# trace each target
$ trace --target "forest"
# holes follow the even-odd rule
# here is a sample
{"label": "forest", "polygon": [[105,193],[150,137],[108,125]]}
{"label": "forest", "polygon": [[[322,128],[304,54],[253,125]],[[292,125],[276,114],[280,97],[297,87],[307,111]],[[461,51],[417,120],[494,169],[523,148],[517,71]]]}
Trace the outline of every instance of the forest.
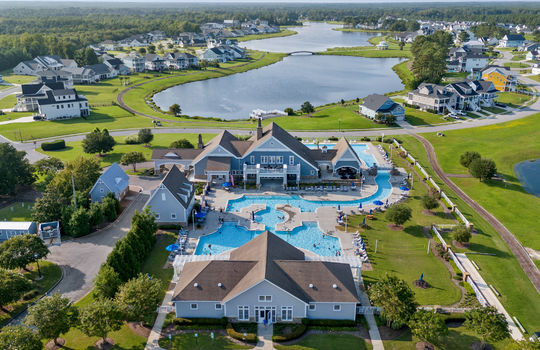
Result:
{"label": "forest", "polygon": [[[107,39],[118,40],[133,34],[142,33],[154,30],[162,30],[169,36],[185,32],[198,32],[200,24],[208,22],[221,22],[225,19],[245,20],[257,18],[278,25],[291,25],[300,24],[303,20],[326,21],[346,21],[350,23],[376,22],[380,17],[393,16],[409,20],[425,19],[438,20],[468,20],[495,23],[503,22],[508,23],[525,24],[532,28],[540,26],[540,3],[488,3],[476,4],[426,3],[388,4],[285,4],[281,3],[247,4],[213,4],[209,3],[193,4],[154,3],[150,4],[118,3],[101,4],[97,3],[78,3],[76,8],[72,3],[0,2],[0,67],[0,71],[11,68],[21,61],[40,55],[49,54],[59,55],[65,58],[74,58],[78,49]],[[393,27],[397,30],[408,30],[415,29],[403,21],[397,21]]]}

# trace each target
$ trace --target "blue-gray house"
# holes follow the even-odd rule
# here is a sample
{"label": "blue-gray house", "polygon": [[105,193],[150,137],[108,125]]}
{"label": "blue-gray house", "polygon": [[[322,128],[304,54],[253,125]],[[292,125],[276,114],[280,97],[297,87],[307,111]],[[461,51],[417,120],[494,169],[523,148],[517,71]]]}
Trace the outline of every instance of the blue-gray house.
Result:
{"label": "blue-gray house", "polygon": [[226,130],[222,132],[205,145],[200,138],[197,149],[154,149],[152,156],[157,172],[164,164],[175,164],[189,169],[191,178],[208,182],[219,181],[240,181],[259,184],[265,180],[277,179],[285,184],[289,182],[312,181],[318,179],[321,170],[335,171],[339,168],[350,167],[358,170],[369,167],[361,161],[347,141],[343,137],[333,149],[320,148],[314,149],[309,148],[275,123],[271,123],[263,128],[260,119],[257,129],[253,136],[247,140],[241,140]]}
{"label": "blue-gray house", "polygon": [[35,234],[37,230],[36,222],[24,222],[4,221],[0,221],[0,242],[5,241],[12,237],[25,234]]}
{"label": "blue-gray house", "polygon": [[129,188],[129,177],[119,165],[115,162],[100,176],[90,191],[90,194],[92,202],[101,202],[103,198],[109,193],[113,193],[118,200],[122,200]]}
{"label": "blue-gray house", "polygon": [[388,97],[383,95],[377,94],[371,94],[364,99],[363,103],[360,107],[360,113],[361,113],[372,119],[376,119],[377,115],[383,115],[383,121],[386,115],[391,115],[395,116],[397,121],[404,120],[405,116],[405,111],[403,107]]}

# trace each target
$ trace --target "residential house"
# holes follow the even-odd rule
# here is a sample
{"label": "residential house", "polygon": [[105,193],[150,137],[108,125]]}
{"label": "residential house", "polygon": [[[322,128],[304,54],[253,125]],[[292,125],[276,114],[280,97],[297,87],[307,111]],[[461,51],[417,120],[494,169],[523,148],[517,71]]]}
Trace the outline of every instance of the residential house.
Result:
{"label": "residential house", "polygon": [[5,221],[0,221],[0,242],[4,242],[12,237],[25,234],[36,234],[36,227],[37,227],[35,222],[27,221],[23,222]]}
{"label": "residential house", "polygon": [[467,109],[475,111],[480,109],[479,105],[480,103],[480,95],[476,92],[474,88],[466,82],[460,82],[456,83],[448,84],[445,88],[446,90],[451,92],[456,95],[456,104],[450,107],[462,110],[467,110]]}
{"label": "residential house", "polygon": [[115,51],[119,49],[120,47],[118,43],[112,40],[105,40],[99,44],[99,46],[108,51]]}
{"label": "residential house", "polygon": [[52,70],[46,70],[37,73],[38,81],[45,84],[54,83],[62,83],[65,88],[73,88],[74,85],[73,76],[71,73],[65,70],[54,71]]}
{"label": "residential house", "polygon": [[506,67],[494,66],[487,66],[482,72],[482,79],[487,81],[491,81],[495,87],[499,91],[516,91],[517,80],[516,76]]}
{"label": "residential house", "polygon": [[471,48],[461,47],[459,48],[453,48],[449,50],[449,56],[447,60],[447,69],[451,72],[471,72],[474,70],[478,70],[483,68],[489,64],[489,57],[482,54],[482,49],[475,48]]}
{"label": "residential house", "polygon": [[131,73],[130,69],[126,66],[124,64],[122,60],[118,58],[110,58],[108,59],[104,59],[103,63],[116,72],[117,75],[128,75]]}
{"label": "residential house", "polygon": [[232,20],[225,20],[223,21],[223,25],[226,27],[236,27],[240,26],[240,22],[239,20],[235,20],[231,19]]}
{"label": "residential house", "polygon": [[407,95],[407,103],[418,107],[424,110],[433,111],[436,113],[444,113],[447,108],[456,104],[456,95],[453,93],[445,89],[445,87],[439,85],[427,83],[421,83],[416,90],[410,91]]}
{"label": "residential house", "polygon": [[404,120],[405,116],[405,111],[403,107],[395,102],[393,100],[386,96],[378,94],[371,94],[365,98],[362,105],[360,105],[360,113],[363,114],[371,119],[379,120],[378,116],[380,116],[380,120],[385,120],[387,115],[391,115],[395,116],[397,121]]}
{"label": "residential house", "polygon": [[483,42],[479,40],[471,40],[462,44],[462,47],[466,49],[470,49],[483,50],[485,49],[485,46]]}
{"label": "residential house", "polygon": [[[200,137],[197,149],[154,149],[152,156],[156,173],[166,164],[176,164],[190,170],[190,178],[211,182],[229,181],[233,178],[237,181],[241,180],[245,183],[254,183],[258,185],[263,181],[280,179],[285,185],[289,182],[311,181],[318,178],[320,164],[329,165],[338,163],[339,159],[334,159],[336,150],[329,150],[323,154],[322,150],[311,150],[290,134],[274,123],[270,123],[264,129],[259,118],[256,133],[249,139],[244,141],[238,139],[228,131],[224,130],[204,146]],[[367,165],[356,159],[353,168],[358,169],[367,168]]]}
{"label": "residential house", "polygon": [[115,161],[110,167],[105,170],[97,180],[89,192],[92,202],[101,202],[104,197],[111,193],[113,193],[116,199],[122,200],[128,191],[129,189],[129,177],[119,165]]}
{"label": "residential house", "polygon": [[527,52],[536,51],[538,50],[539,46],[539,44],[535,43],[529,43],[525,42],[520,48],[519,46],[519,51]]}
{"label": "residential house", "polygon": [[540,50],[536,50],[532,51],[528,51],[526,55],[526,60],[540,60]]}
{"label": "residential house", "polygon": [[147,35],[152,43],[158,42],[163,40],[166,39],[166,36],[164,32],[160,30],[157,30],[147,33]]}
{"label": "residential house", "polygon": [[174,69],[179,70],[188,68],[188,64],[185,57],[182,53],[168,53],[164,56],[165,64],[168,69]]}
{"label": "residential house", "polygon": [[144,72],[145,68],[145,59],[138,54],[138,53],[133,52],[123,57],[122,59],[126,67],[127,67],[133,72]]}
{"label": "residential house", "polygon": [[[21,75],[37,75],[37,73],[47,69],[52,70],[59,70],[65,67],[62,60],[59,56],[38,56],[32,60],[25,61],[21,62],[13,68],[13,73]],[[72,66],[72,60],[68,60],[65,62]]]}
{"label": "residential house", "polygon": [[498,96],[498,91],[495,87],[493,83],[489,81],[479,80],[473,80],[467,82],[479,96],[480,107],[489,107],[494,105],[496,100]]}
{"label": "residential house", "polygon": [[47,98],[46,92],[52,90],[60,90],[65,88],[64,82],[53,82],[45,83],[39,82],[41,83],[21,84],[21,94],[16,94],[17,103],[13,110],[16,112],[24,112],[37,111],[39,108],[38,101]]}
{"label": "residential house", "polygon": [[532,74],[536,74],[540,75],[540,64],[534,64],[532,68]]}
{"label": "residential house", "polygon": [[155,71],[162,71],[166,69],[167,65],[165,64],[165,60],[160,56],[156,54],[147,54],[144,59],[145,59],[145,68],[146,70]]}
{"label": "residential house", "polygon": [[98,80],[102,80],[109,79],[117,77],[118,74],[116,70],[112,69],[111,67],[104,63],[97,63],[99,64],[90,65],[85,67],[86,69],[90,69],[94,72],[97,79]]}
{"label": "residential house", "polygon": [[79,67],[75,68],[67,68],[63,71],[69,72],[72,76],[74,84],[91,84],[95,83],[100,80],[98,76],[97,76],[95,71],[89,68],[85,67]]}
{"label": "residential house", "polygon": [[189,181],[182,171],[174,164],[161,183],[151,194],[144,208],[149,208],[155,215],[156,223],[179,224],[185,224],[187,223],[195,202],[194,194],[195,190],[194,184]]}
{"label": "residential house", "polygon": [[214,47],[206,50],[202,53],[200,57],[202,60],[211,61],[215,61],[223,63],[228,61],[228,56],[225,51],[218,47]]}
{"label": "residential house", "polygon": [[267,230],[245,244],[231,251],[228,260],[210,260],[188,262],[184,264],[173,293],[172,302],[175,308],[176,317],[189,318],[220,318],[225,317],[232,321],[247,322],[299,322],[304,318],[315,319],[354,320],[359,300],[350,265],[346,263],[324,261],[308,260],[303,252]]}
{"label": "residential house", "polygon": [[500,40],[499,41],[499,46],[502,47],[514,47],[516,48],[522,46],[525,41],[525,38],[520,34],[507,34]]}
{"label": "residential house", "polygon": [[37,100],[38,106],[39,114],[49,120],[63,119],[77,117],[84,117],[90,115],[90,110],[87,99],[83,95],[79,95],[74,89],[64,89],[60,90],[49,90],[45,91],[47,98]]}

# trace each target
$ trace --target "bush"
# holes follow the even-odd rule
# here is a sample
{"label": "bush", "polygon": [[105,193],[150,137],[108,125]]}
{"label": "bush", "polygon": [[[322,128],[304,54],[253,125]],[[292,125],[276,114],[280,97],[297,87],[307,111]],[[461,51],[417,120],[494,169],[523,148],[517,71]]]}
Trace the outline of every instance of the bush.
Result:
{"label": "bush", "polygon": [[248,333],[246,334],[246,338],[244,340],[244,334],[239,332],[234,329],[231,323],[228,323],[226,327],[227,334],[231,337],[238,340],[243,341],[245,341],[249,343],[257,343],[258,339],[256,333]]}
{"label": "bush", "polygon": [[39,295],[39,291],[37,289],[33,289],[23,294],[22,299],[26,301],[30,300],[38,296]]}
{"label": "bush", "polygon": [[115,220],[117,216],[118,212],[118,207],[119,203],[117,199],[112,196],[107,196],[103,198],[102,203],[102,212],[107,221],[111,222]]}
{"label": "bush", "polygon": [[[306,332],[307,328],[306,324],[290,324],[284,323],[286,324],[274,324],[274,334],[271,341],[278,342],[283,342],[288,341],[299,338],[301,336]],[[284,334],[283,331],[286,328],[291,328],[291,333]]]}
{"label": "bush", "polygon": [[90,218],[86,209],[81,207],[82,208],[77,209],[73,212],[71,217],[69,223],[70,232],[73,237],[80,237],[86,235],[90,232]]}
{"label": "bush", "polygon": [[454,240],[462,244],[470,241],[471,235],[471,233],[469,229],[463,225],[458,225],[453,231],[453,236]]}
{"label": "bush", "polygon": [[320,319],[309,319],[305,322],[311,327],[329,327],[333,328],[340,327],[355,327],[356,325],[356,321],[352,320],[342,320]]}
{"label": "bush", "polygon": [[442,258],[447,261],[449,261],[450,257],[450,255],[448,251],[446,250],[442,244],[443,243],[435,242],[435,246],[434,246],[438,256]]}
{"label": "bush", "polygon": [[175,318],[172,323],[178,326],[184,327],[187,326],[204,326],[209,325],[225,327],[228,322],[226,317],[217,319],[215,318]]}
{"label": "bush", "polygon": [[293,109],[294,108],[287,107],[289,108],[285,108],[284,111],[289,116],[295,115],[295,113]]}
{"label": "bush", "polygon": [[58,150],[66,148],[65,140],[61,139],[50,142],[43,142],[41,145],[42,150],[45,151],[49,151]]}
{"label": "bush", "polygon": [[330,141],[338,141],[339,139],[339,138],[335,136],[331,136],[327,139]]}
{"label": "bush", "polygon": [[139,140],[138,135],[130,135],[125,138],[124,141],[127,144],[140,144]]}

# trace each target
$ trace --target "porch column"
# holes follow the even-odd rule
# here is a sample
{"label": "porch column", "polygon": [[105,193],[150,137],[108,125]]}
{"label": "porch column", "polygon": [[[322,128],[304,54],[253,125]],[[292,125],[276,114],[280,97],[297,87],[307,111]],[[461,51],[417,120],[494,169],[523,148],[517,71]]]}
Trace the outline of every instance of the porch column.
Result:
{"label": "porch column", "polygon": [[257,164],[256,167],[256,185],[259,186],[260,184],[260,164]]}
{"label": "porch column", "polygon": [[283,185],[286,186],[287,184],[287,166],[285,163],[283,166]]}

